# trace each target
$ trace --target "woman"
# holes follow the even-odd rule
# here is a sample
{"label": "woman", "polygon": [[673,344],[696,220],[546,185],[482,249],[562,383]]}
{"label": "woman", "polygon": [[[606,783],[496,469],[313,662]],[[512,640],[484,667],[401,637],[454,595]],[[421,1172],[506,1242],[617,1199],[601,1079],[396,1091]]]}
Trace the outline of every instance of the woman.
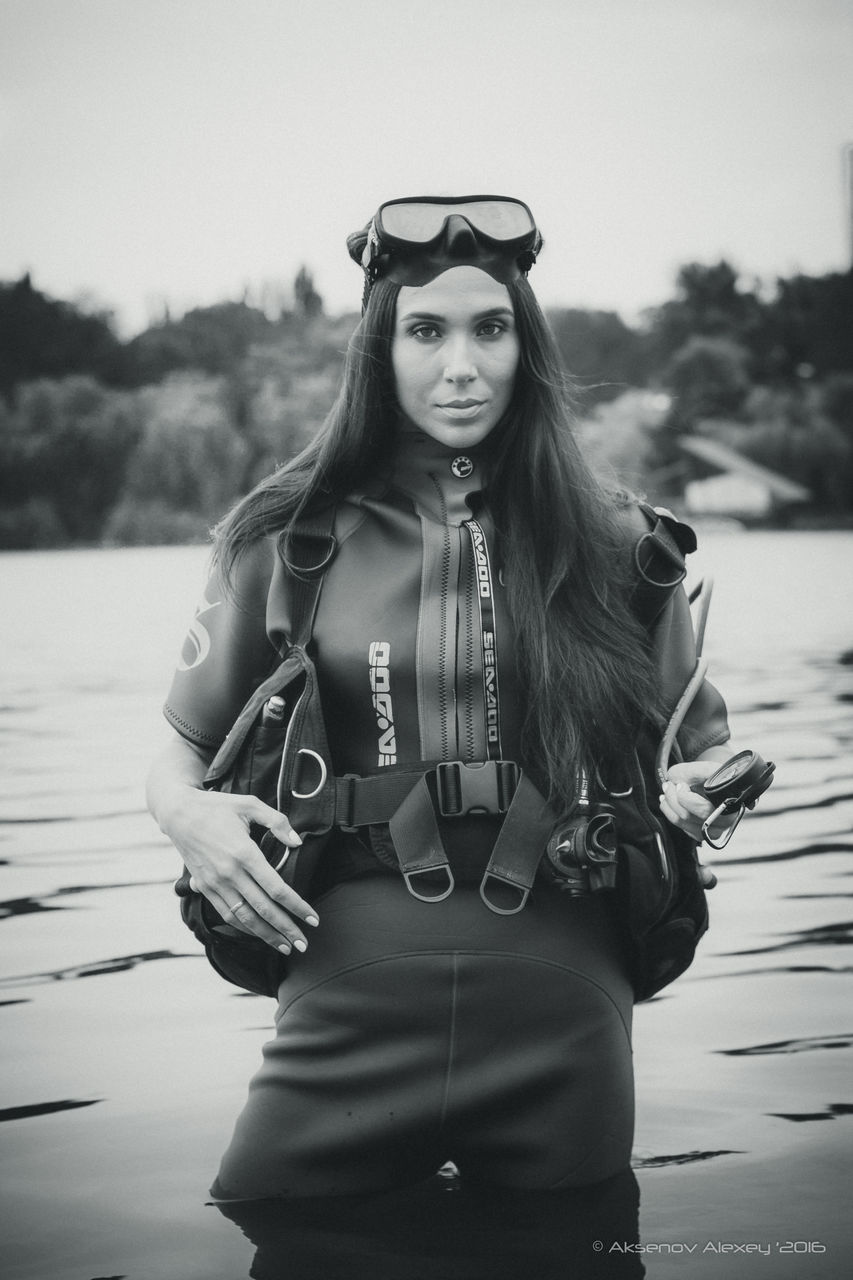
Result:
{"label": "woman", "polygon": [[[633,995],[623,931],[606,892],[563,891],[539,867],[556,818],[571,821],[585,784],[614,789],[642,725],[683,688],[695,664],[686,598],[676,591],[650,627],[633,604],[635,544],[648,528],[634,503],[607,494],[589,473],[573,439],[558,354],[526,278],[542,243],[527,206],[503,197],[390,201],[348,246],[365,274],[364,315],[351,341],[341,394],[313,445],[240,502],[218,529],[215,569],[165,709],[177,735],[151,771],[149,805],[202,892],[223,918],[290,957],[279,995],[278,1025],[213,1188],[222,1199],[372,1192],[427,1178],[449,1159],[470,1179],[521,1188],[563,1188],[597,1182],[627,1167],[634,1128],[630,1028]],[[306,900],[284,884],[249,837],[249,823],[268,828],[286,847],[301,843],[287,816],[253,799],[201,791],[205,769],[248,695],[268,674],[292,631],[292,586],[279,535],[332,500],[337,551],[323,577],[312,640],[335,774],[388,779],[420,767],[419,783],[382,818],[336,831]],[[668,771],[660,812],[698,841],[711,805],[696,789],[729,752],[725,710],[717,692],[705,683],[678,734],[683,762]]]}

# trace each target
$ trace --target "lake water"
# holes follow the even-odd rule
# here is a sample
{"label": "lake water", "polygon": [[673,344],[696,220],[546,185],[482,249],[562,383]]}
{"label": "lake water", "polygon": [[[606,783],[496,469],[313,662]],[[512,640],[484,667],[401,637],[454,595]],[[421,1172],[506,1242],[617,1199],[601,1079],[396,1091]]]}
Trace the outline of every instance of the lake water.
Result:
{"label": "lake water", "polygon": [[[728,696],[736,741],[776,760],[777,780],[726,851],[713,857],[720,882],[712,897],[712,928],[692,969],[661,997],[637,1009],[635,1035],[638,1110],[634,1170],[640,1191],[640,1258],[630,1232],[632,1187],[610,1188],[603,1202],[581,1199],[554,1222],[541,1201],[472,1203],[450,1181],[348,1214],[310,1206],[271,1223],[231,1223],[204,1199],[270,1027],[273,1004],[238,993],[217,979],[180,923],[173,893],[177,857],[144,812],[141,779],[163,733],[158,709],[205,571],[203,547],[8,554],[1,556],[0,853],[3,955],[1,989],[3,1276],[8,1280],[234,1280],[251,1275],[327,1280],[337,1277],[554,1277],[646,1275],[811,1280],[839,1280],[852,1274],[853,1244],[848,1227],[853,1084],[850,940],[853,861],[853,667],[839,660],[853,649],[853,535],[845,533],[708,532],[691,572],[712,571],[717,583],[706,643],[713,678]],[[599,1221],[610,1231],[596,1254],[588,1235]]]}

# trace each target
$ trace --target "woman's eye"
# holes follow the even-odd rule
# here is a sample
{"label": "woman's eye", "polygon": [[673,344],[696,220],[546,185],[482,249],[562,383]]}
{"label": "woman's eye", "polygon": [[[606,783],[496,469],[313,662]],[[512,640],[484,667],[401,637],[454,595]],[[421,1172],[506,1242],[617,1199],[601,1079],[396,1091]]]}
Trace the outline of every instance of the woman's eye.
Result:
{"label": "woman's eye", "polygon": [[504,332],[504,326],[498,321],[488,321],[481,325],[479,332],[483,337],[495,337]]}
{"label": "woman's eye", "polygon": [[439,336],[438,331],[434,325],[420,324],[410,330],[412,336],[424,340],[431,340]]}

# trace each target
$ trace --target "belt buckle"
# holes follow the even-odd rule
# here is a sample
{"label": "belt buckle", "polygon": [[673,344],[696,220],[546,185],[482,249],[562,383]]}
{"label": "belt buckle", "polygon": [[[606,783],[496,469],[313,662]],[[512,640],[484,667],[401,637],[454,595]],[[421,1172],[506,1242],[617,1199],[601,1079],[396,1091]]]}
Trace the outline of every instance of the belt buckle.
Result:
{"label": "belt buckle", "polygon": [[442,762],[436,766],[435,773],[439,813],[444,817],[459,817],[471,814],[501,815],[507,813],[518,785],[520,771],[515,761],[491,760],[479,763],[467,763],[462,761]]}

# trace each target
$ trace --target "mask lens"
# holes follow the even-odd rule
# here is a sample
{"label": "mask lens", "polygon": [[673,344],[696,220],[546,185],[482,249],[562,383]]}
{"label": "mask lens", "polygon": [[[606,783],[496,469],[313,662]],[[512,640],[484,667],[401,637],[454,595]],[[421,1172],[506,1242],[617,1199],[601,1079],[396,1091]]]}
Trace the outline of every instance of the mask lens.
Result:
{"label": "mask lens", "polygon": [[384,206],[381,212],[382,228],[386,233],[398,239],[412,243],[429,243],[438,235],[448,215],[448,207],[424,203],[401,204]]}
{"label": "mask lens", "polygon": [[530,233],[534,228],[532,217],[522,204],[508,200],[486,200],[458,203],[405,202],[383,206],[381,212],[382,229],[389,235],[412,244],[427,244],[438,236],[447,218],[454,214],[464,216],[474,229],[497,241],[510,241]]}
{"label": "mask lens", "polygon": [[468,220],[475,229],[496,240],[507,241],[526,235],[535,228],[531,216],[524,206],[514,201],[484,201],[456,206],[452,211],[460,214]]}

